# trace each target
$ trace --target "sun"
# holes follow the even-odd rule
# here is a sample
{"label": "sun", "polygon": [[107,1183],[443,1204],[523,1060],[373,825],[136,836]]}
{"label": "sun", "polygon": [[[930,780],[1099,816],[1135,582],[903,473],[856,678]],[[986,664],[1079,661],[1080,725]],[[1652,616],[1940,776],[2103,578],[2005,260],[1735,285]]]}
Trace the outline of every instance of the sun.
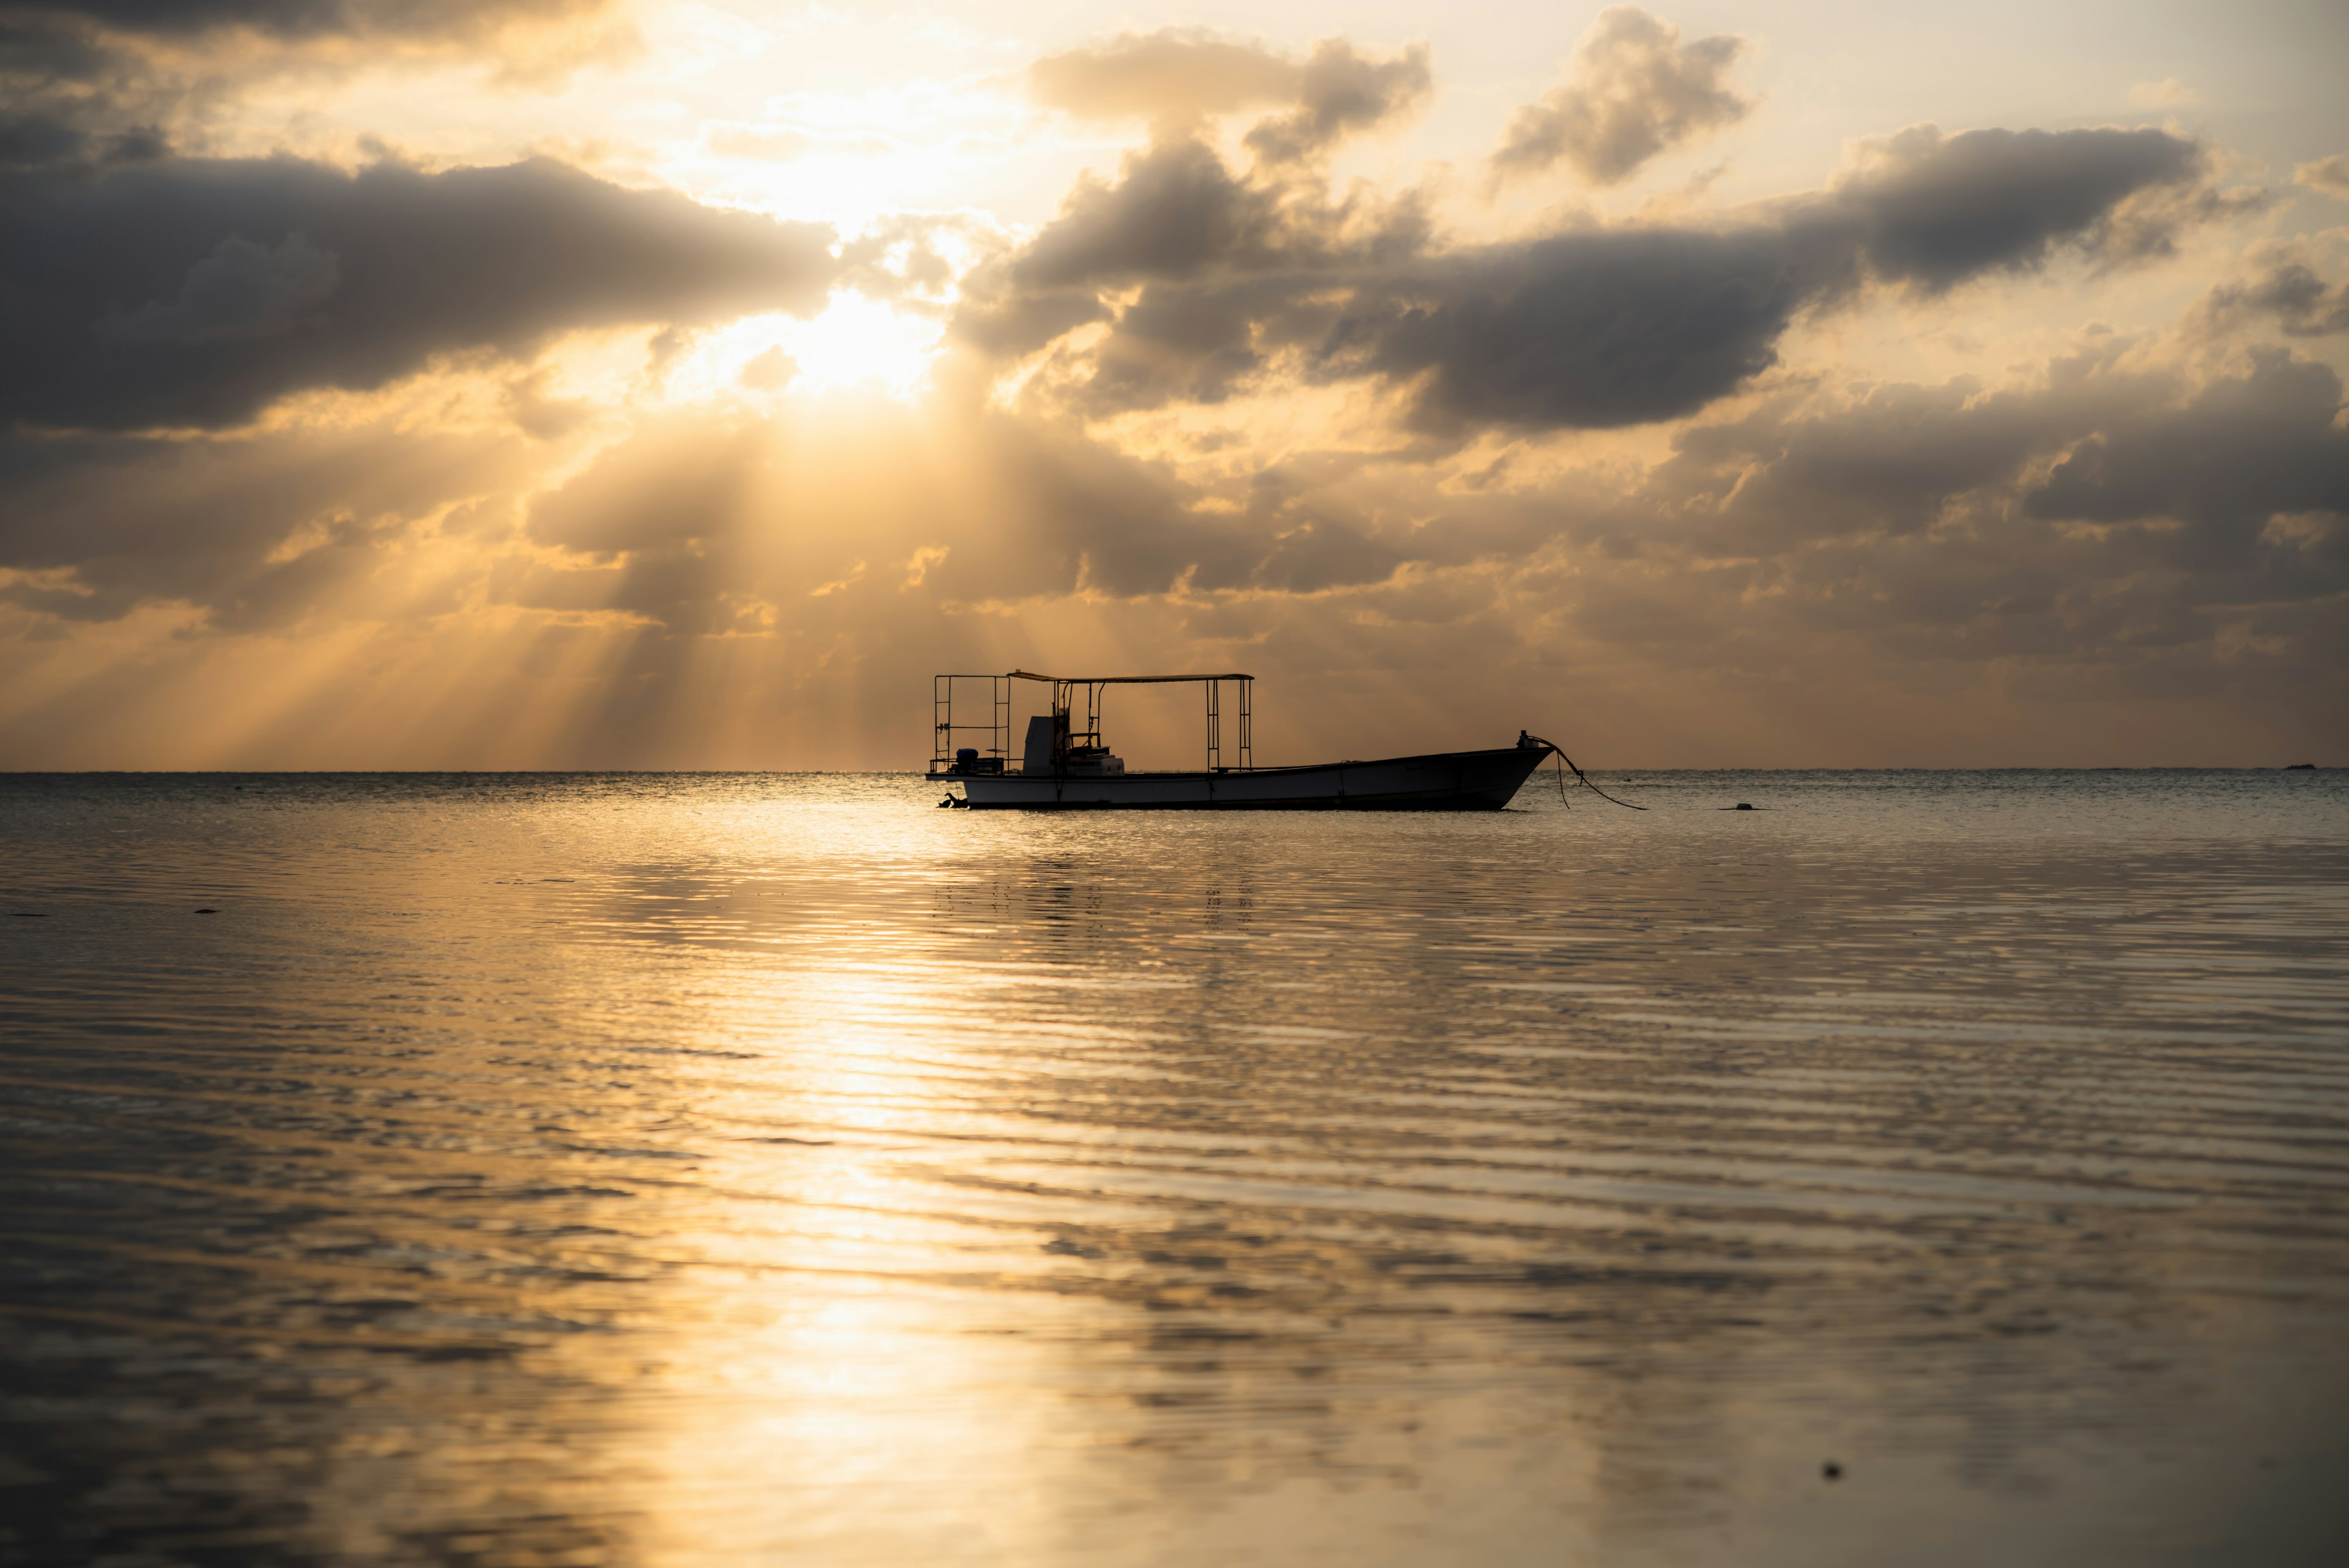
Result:
{"label": "sun", "polygon": [[821,397],[849,391],[880,394],[907,403],[918,398],[944,343],[944,322],[934,317],[905,312],[860,294],[843,290],[833,294],[824,311],[808,319],[772,313],[746,318],[706,335],[667,379],[670,398],[698,401],[727,394],[758,397]]}
{"label": "sun", "polygon": [[787,385],[790,390],[811,396],[850,388],[874,388],[908,401],[917,393],[942,346],[945,324],[938,318],[905,313],[857,293],[835,292],[824,312],[808,320],[785,318],[774,331],[774,344],[797,366]]}

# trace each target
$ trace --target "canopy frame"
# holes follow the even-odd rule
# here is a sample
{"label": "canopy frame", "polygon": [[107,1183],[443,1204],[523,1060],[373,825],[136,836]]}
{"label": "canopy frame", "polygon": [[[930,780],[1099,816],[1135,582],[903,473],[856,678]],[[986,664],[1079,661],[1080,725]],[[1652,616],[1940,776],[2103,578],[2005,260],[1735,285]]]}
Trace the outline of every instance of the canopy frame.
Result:
{"label": "canopy frame", "polygon": [[[1011,681],[1023,680],[1049,685],[1054,728],[1052,772],[1065,774],[1070,753],[1081,748],[1104,749],[1100,721],[1107,687],[1114,685],[1199,683],[1205,689],[1206,771],[1231,773],[1223,739],[1223,683],[1237,682],[1236,766],[1239,772],[1252,769],[1253,675],[1242,672],[1094,677],[1060,677],[1017,670],[1001,675],[952,673],[934,675],[934,739],[931,772],[944,772],[954,766],[958,736],[987,737],[988,743],[979,749],[984,772],[1001,773],[1010,769]],[[957,723],[955,719],[956,682],[988,681],[987,722]],[[1077,724],[1081,697],[1083,724]],[[978,704],[966,698],[966,711]]]}

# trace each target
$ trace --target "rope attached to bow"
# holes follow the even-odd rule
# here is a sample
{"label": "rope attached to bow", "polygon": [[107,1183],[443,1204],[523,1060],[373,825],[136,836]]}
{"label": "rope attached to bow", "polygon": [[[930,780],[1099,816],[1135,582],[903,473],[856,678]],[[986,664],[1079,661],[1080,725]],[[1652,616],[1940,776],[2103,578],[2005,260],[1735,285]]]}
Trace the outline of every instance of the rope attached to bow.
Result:
{"label": "rope attached to bow", "polygon": [[[1576,777],[1583,785],[1610,803],[1628,809],[1645,811],[1647,807],[1622,801],[1608,794],[1591,782],[1579,767],[1554,742],[1528,734],[1527,738],[1549,749],[1563,765],[1565,769],[1571,770]],[[1562,803],[1566,798],[1566,789],[1563,771],[1557,775]]]}

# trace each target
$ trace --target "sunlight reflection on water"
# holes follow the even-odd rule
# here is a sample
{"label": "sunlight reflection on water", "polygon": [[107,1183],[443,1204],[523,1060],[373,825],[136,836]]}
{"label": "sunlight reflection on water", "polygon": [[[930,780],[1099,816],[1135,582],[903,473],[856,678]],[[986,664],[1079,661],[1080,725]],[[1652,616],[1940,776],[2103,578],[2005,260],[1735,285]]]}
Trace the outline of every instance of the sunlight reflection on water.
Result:
{"label": "sunlight reflection on water", "polygon": [[7,1205],[5,1555],[167,1562],[1851,1563],[2334,1561],[2349,1368],[2349,790],[2340,774],[1662,774],[1608,781],[1656,810],[1562,809],[1545,778],[1498,816],[1036,816],[936,812],[918,780],[851,777],[122,777],[0,780],[7,908],[0,964]]}

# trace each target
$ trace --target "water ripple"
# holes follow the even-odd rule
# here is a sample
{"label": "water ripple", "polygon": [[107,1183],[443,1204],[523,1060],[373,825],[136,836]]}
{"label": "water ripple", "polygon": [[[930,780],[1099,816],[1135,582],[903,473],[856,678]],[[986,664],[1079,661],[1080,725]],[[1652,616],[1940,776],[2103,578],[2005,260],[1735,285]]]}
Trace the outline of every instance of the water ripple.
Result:
{"label": "water ripple", "polygon": [[1443,818],[1020,818],[932,812],[919,785],[872,777],[22,778],[0,781],[1,902],[41,919],[0,922],[2,1486],[18,1501],[0,1562],[732,1563],[2333,1562],[2349,1525],[2333,1481],[2349,1438],[2349,791],[2331,774],[1632,775],[1607,782],[1657,809]]}

